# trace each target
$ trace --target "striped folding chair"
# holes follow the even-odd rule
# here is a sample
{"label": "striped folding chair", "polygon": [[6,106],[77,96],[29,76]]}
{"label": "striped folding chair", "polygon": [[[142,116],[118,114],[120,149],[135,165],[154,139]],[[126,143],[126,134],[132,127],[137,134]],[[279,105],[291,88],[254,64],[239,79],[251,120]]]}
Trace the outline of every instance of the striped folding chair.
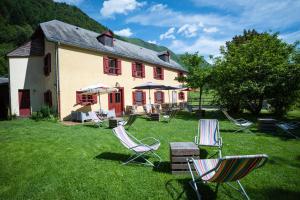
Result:
{"label": "striped folding chair", "polygon": [[[267,162],[268,156],[264,154],[260,154],[256,155],[232,156],[227,156],[222,158],[216,159],[194,159],[188,160],[188,166],[192,177],[192,181],[190,183],[192,187],[195,191],[199,200],[201,197],[198,190],[197,183],[199,181],[206,183],[210,182],[213,183],[217,183],[217,190],[219,185],[219,184],[223,183],[227,184],[238,191],[248,199],[250,199],[245,190],[239,180],[246,176],[255,169],[261,167]],[[199,177],[196,179],[192,170],[192,163]],[[230,182],[237,182],[240,189],[232,185]]]}
{"label": "striped folding chair", "polygon": [[[135,154],[128,158],[129,159],[122,164],[125,165],[131,162],[137,162],[136,159],[141,158],[145,161],[147,162],[145,163],[138,162],[138,163],[150,166],[154,166],[155,165],[144,156],[151,154],[159,159],[159,164],[161,161],[161,157],[154,152],[160,147],[160,142],[156,139],[152,137],[145,138],[141,140],[136,139],[136,138],[127,132],[122,125],[119,125],[119,126],[113,129],[113,131],[114,135],[118,138],[125,148],[129,149],[130,150]],[[152,140],[153,142],[149,145],[143,142],[141,142],[145,140]]]}
{"label": "striped folding chair", "polygon": [[120,125],[128,127],[126,128],[129,129],[130,128],[132,124],[136,121],[138,115],[136,114],[131,114],[127,120],[128,121],[121,121],[117,124]]}
{"label": "striped folding chair", "polygon": [[[220,135],[219,128],[219,123],[217,119],[200,119],[198,125],[198,135],[196,136],[194,141],[196,145],[202,146],[213,147],[217,147],[218,149],[219,157],[222,157],[222,151],[221,153],[222,147],[222,139]],[[215,154],[211,156],[211,157],[215,155]]]}

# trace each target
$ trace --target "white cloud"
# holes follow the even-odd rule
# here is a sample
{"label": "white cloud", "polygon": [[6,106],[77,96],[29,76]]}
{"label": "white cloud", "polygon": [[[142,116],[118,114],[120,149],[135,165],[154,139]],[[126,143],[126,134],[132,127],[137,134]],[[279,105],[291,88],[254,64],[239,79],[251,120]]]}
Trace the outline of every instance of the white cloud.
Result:
{"label": "white cloud", "polygon": [[85,0],[55,0],[53,1],[58,2],[63,3],[61,2],[72,5],[77,5],[84,1]]}
{"label": "white cloud", "polygon": [[210,55],[218,55],[220,54],[219,50],[221,45],[225,45],[225,39],[223,40],[220,39],[218,40],[210,37],[200,36],[197,40],[191,43],[192,42],[189,42],[181,40],[173,40],[170,46],[169,47],[177,53],[182,53],[187,52],[191,53],[198,52],[202,55],[206,56],[207,57]]}
{"label": "white cloud", "polygon": [[186,24],[182,26],[181,26],[177,32],[178,33],[183,35],[188,38],[193,37],[195,37],[197,35],[198,27],[198,26],[194,24],[190,25],[192,24]]}
{"label": "white cloud", "polygon": [[149,40],[146,42],[153,44],[158,44],[156,40]]}
{"label": "white cloud", "polygon": [[115,14],[127,14],[127,13],[145,5],[147,3],[143,2],[139,2],[136,0],[108,0],[104,1],[101,9],[100,12],[102,16],[102,17],[109,18],[113,18]]}
{"label": "white cloud", "polygon": [[218,32],[218,28],[214,27],[210,27],[208,28],[204,28],[203,31],[207,33],[213,33]]}
{"label": "white cloud", "polygon": [[296,41],[300,41],[300,30],[298,31],[292,32],[284,34],[280,34],[279,37],[280,38],[289,43],[292,43]]}
{"label": "white cloud", "polygon": [[130,28],[124,28],[126,29],[117,30],[119,31],[114,31],[115,34],[122,36],[129,37],[133,35],[133,34]]}
{"label": "white cloud", "polygon": [[168,31],[163,34],[160,35],[160,40],[167,39],[175,39],[175,37],[173,33],[175,32],[175,28],[174,27],[170,27],[172,28],[168,29]]}

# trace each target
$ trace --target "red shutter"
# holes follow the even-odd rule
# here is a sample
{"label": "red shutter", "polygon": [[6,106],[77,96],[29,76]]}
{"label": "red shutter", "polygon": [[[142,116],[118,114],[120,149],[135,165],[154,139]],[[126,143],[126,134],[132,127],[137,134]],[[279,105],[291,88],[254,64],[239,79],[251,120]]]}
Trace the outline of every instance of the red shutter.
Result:
{"label": "red shutter", "polygon": [[92,104],[96,104],[97,102],[97,94],[93,94],[92,97],[93,100]]}
{"label": "red shutter", "polygon": [[81,104],[82,102],[82,96],[81,92],[77,91],[76,92],[76,104]]}
{"label": "red shutter", "polygon": [[161,68],[161,80],[164,80],[164,70],[165,69]]}
{"label": "red shutter", "polygon": [[156,67],[153,67],[153,75],[156,80],[157,76]]}
{"label": "red shutter", "polygon": [[164,103],[164,92],[161,92],[161,103]]}
{"label": "red shutter", "polygon": [[154,92],[154,103],[157,103],[157,93],[159,92],[156,92],[158,91]]}
{"label": "red shutter", "polygon": [[49,89],[48,94],[48,101],[49,107],[52,107],[52,93]]}
{"label": "red shutter", "polygon": [[134,90],[132,93],[132,104],[135,105],[136,103],[136,98],[135,100],[136,95]]}
{"label": "red shutter", "polygon": [[117,59],[117,75],[121,75],[122,73],[121,59]]}
{"label": "red shutter", "polygon": [[103,59],[103,70],[104,74],[108,74],[109,72],[109,58],[106,56],[104,56]]}
{"label": "red shutter", "polygon": [[50,74],[51,70],[51,55],[49,52],[44,58],[44,75],[47,76]]}
{"label": "red shutter", "polygon": [[136,63],[134,62],[132,62],[132,77],[136,77]]}
{"label": "red shutter", "polygon": [[142,93],[142,99],[143,97],[142,102],[144,106],[146,103],[146,92],[144,90]]}
{"label": "red shutter", "polygon": [[48,76],[51,72],[51,55],[52,54],[48,53],[48,57],[47,58],[48,62],[48,66],[47,68]]}
{"label": "red shutter", "polygon": [[142,78],[145,78],[145,66],[146,65],[142,64]]}
{"label": "red shutter", "polygon": [[48,93],[46,91],[44,94],[44,104],[48,104]]}

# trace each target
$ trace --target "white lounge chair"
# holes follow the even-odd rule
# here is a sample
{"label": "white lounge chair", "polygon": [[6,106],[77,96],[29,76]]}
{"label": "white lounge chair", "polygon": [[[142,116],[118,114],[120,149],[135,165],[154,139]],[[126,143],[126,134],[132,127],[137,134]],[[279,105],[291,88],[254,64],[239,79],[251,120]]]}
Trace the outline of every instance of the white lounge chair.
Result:
{"label": "white lounge chair", "polygon": [[128,130],[130,128],[132,124],[136,121],[138,115],[134,114],[131,114],[127,120],[125,121],[126,120],[122,121],[120,121],[119,120],[118,125],[126,126]]}
{"label": "white lounge chair", "polygon": [[196,137],[195,135],[195,141],[194,139],[195,144],[200,145],[198,146],[217,147],[218,149],[220,159],[222,156],[222,139],[220,135],[219,128],[219,123],[217,119],[200,119],[198,125],[198,133]]}
{"label": "white lounge chair", "polygon": [[291,132],[296,129],[300,126],[300,122],[280,122],[276,124],[276,126],[283,130],[283,131],[296,138],[296,139],[300,138]]}
{"label": "white lounge chair", "polygon": [[[154,166],[154,164],[145,157],[145,155],[150,154],[151,154],[159,159],[159,162],[161,162],[161,157],[154,152],[160,147],[160,142],[156,139],[152,137],[145,138],[141,140],[136,139],[136,138],[127,132],[122,125],[119,126],[113,129],[113,132],[115,136],[119,139],[123,146],[134,153],[129,159],[122,164],[125,165],[131,162],[137,162],[136,159],[141,158],[145,161],[147,162],[145,163],[138,162],[138,163],[150,166]],[[147,140],[150,139],[154,142],[149,145],[141,141]]]}
{"label": "white lounge chair", "polygon": [[235,133],[240,131],[249,130],[247,131],[252,132],[248,129],[253,125],[253,122],[240,118],[241,119],[235,119],[230,116],[226,110],[222,110],[222,111],[227,118],[228,119],[237,126],[240,128],[233,133]]}
{"label": "white lounge chair", "polygon": [[166,114],[161,116],[162,121],[168,122],[168,123],[174,118],[175,118],[176,115],[178,111],[177,109],[173,109],[170,113],[171,114]]}
{"label": "white lounge chair", "polygon": [[100,127],[102,125],[103,121],[103,120],[100,119],[95,112],[91,111],[89,112],[88,113],[88,117],[91,121],[92,122],[93,122],[95,126]]}

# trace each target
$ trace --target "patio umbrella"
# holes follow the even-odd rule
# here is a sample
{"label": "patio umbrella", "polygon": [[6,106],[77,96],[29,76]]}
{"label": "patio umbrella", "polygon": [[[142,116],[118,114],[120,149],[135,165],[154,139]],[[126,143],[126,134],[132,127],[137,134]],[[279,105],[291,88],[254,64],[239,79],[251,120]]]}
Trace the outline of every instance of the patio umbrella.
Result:
{"label": "patio umbrella", "polygon": [[[172,86],[164,86],[164,87],[160,89],[165,90],[167,90],[168,91],[168,95],[169,101],[170,103],[170,95],[169,91],[172,90],[176,90],[181,89],[180,87]],[[172,102],[173,104],[173,99]]]}
{"label": "patio umbrella", "polygon": [[88,86],[80,89],[79,91],[83,93],[81,94],[98,94],[99,98],[99,105],[101,111],[101,105],[100,94],[104,94],[112,92],[117,92],[118,90],[117,88],[111,87],[107,85],[100,83],[97,84]]}
{"label": "patio umbrella", "polygon": [[160,89],[164,87],[164,85],[158,84],[151,82],[148,82],[144,83],[140,85],[134,87],[133,89],[148,89],[149,91],[149,101],[151,105],[151,99],[150,90],[153,89]]}

